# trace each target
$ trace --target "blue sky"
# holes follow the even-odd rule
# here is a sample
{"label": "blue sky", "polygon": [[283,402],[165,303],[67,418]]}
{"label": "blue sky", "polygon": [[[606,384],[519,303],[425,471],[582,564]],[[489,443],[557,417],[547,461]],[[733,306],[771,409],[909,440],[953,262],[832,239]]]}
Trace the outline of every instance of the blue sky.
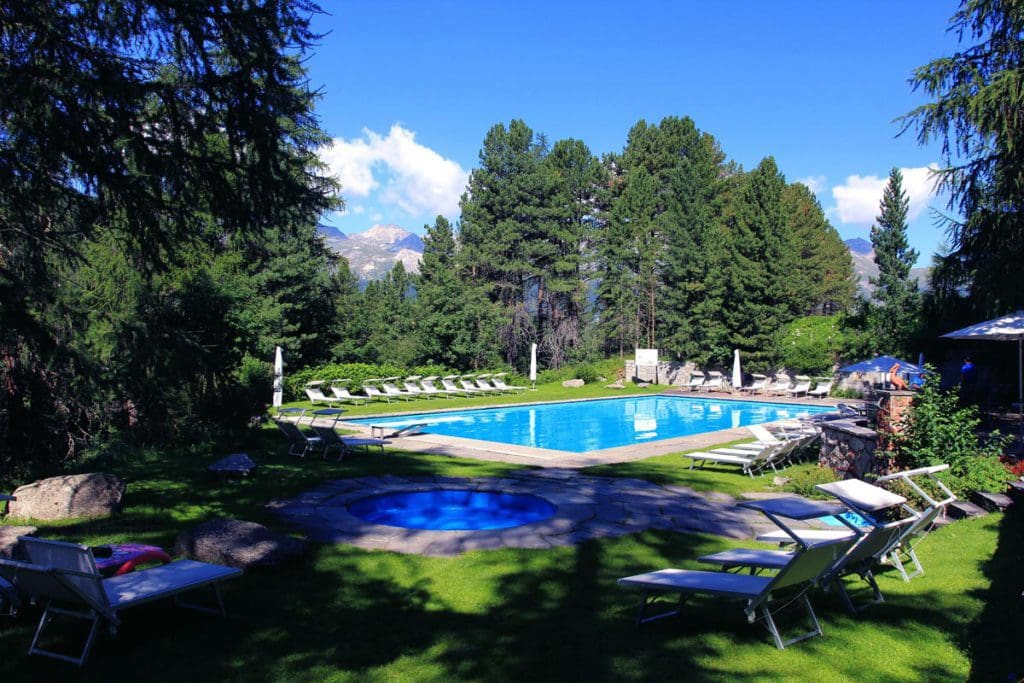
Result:
{"label": "blue sky", "polygon": [[926,100],[907,83],[915,68],[957,49],[956,37],[945,30],[958,4],[945,0],[726,2],[409,2],[322,3],[329,15],[316,17],[313,28],[326,34],[308,64],[311,80],[324,94],[317,107],[324,128],[335,142],[321,154],[344,184],[345,212],[325,219],[349,234],[388,222],[419,233],[439,213],[458,218],[457,203],[488,128],[519,117],[551,140],[579,138],[596,154],[622,151],[629,128],[641,118],[654,123],[669,115],[692,116],[698,127],[716,137],[727,156],[749,169],[771,154],[789,181],[804,181],[815,191],[831,222],[845,238],[867,236],[890,167],[903,168],[911,201],[910,239],[925,265],[944,237],[928,207],[945,210],[944,198],[931,196],[926,168],[941,161],[939,146],[920,147],[913,132],[901,136],[895,119]]}

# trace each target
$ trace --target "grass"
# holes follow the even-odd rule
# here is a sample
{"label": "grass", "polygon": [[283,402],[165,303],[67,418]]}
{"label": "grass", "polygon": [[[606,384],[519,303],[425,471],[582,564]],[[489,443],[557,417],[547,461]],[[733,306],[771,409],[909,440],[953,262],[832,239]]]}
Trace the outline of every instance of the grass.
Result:
{"label": "grass", "polygon": [[[365,551],[347,546],[313,546],[307,560],[290,567],[251,572],[225,589],[230,618],[222,620],[161,604],[130,610],[117,638],[101,637],[85,671],[25,654],[38,613],[30,608],[18,619],[0,621],[0,676],[6,680],[209,681],[636,680],[1007,680],[1024,674],[1024,657],[1016,643],[1024,514],[1011,512],[959,523],[935,532],[918,547],[928,574],[907,584],[887,570],[879,579],[887,600],[856,618],[847,615],[832,595],[818,593],[813,597],[827,635],[777,652],[763,627],[746,623],[739,605],[697,602],[684,620],[666,620],[637,630],[632,621],[637,595],[614,585],[617,577],[662,566],[696,567],[695,556],[737,545],[719,537],[653,531],[561,549],[483,551],[452,558],[431,558]],[[349,456],[342,463],[286,459],[276,433],[262,429],[245,448],[262,466],[251,479],[228,483],[206,476],[204,466],[223,454],[198,448],[142,453],[103,465],[130,480],[124,513],[113,519],[44,526],[41,534],[92,543],[137,540],[170,546],[179,530],[213,516],[230,516],[277,525],[262,506],[269,499],[296,494],[325,479],[387,473],[498,477],[518,466],[398,452]],[[686,471],[676,455],[590,470],[586,473],[633,476],[718,490],[764,487],[769,477],[752,481],[733,471]],[[867,595],[852,579],[855,595]]]}

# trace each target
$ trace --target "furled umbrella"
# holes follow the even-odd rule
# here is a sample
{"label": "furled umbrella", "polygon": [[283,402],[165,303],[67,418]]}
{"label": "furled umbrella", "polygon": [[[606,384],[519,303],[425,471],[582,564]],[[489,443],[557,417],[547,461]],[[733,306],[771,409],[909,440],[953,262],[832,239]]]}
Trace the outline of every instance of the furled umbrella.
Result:
{"label": "furled umbrella", "polygon": [[283,355],[281,346],[277,346],[275,356],[273,382],[273,407],[281,407],[283,400]]}
{"label": "furled umbrella", "polygon": [[531,390],[536,390],[537,364],[537,343],[531,343],[531,356],[529,374],[529,378],[532,384]]}
{"label": "furled umbrella", "polygon": [[742,377],[740,357],[740,353],[739,349],[734,349],[734,358],[732,374],[732,386],[737,389],[742,387]]}
{"label": "furled umbrella", "polygon": [[1024,311],[1020,310],[998,318],[978,323],[940,336],[944,338],[966,340],[993,341],[1016,341],[1018,345],[1018,403],[1017,408],[1021,415],[1020,434],[1024,438]]}

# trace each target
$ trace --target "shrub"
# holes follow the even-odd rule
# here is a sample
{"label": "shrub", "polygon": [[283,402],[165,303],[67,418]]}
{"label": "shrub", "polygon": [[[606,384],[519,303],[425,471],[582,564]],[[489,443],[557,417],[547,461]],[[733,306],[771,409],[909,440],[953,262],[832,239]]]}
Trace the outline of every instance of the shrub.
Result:
{"label": "shrub", "polygon": [[291,374],[285,371],[285,399],[289,401],[302,400],[306,398],[303,389],[305,384],[310,381],[329,381],[337,379],[351,379],[354,386],[358,387],[361,382],[369,378],[377,378],[407,375],[405,369],[396,365],[385,364],[375,365],[360,363],[351,363],[337,364],[333,363],[326,365],[303,369]]}
{"label": "shrub", "polygon": [[821,375],[829,373],[839,357],[844,345],[843,334],[839,325],[839,315],[832,316],[810,316],[797,319],[783,327],[776,340],[779,360],[783,366],[801,374]]}
{"label": "shrub", "polygon": [[1001,435],[997,430],[982,440],[978,435],[980,420],[976,406],[960,406],[956,392],[940,390],[938,373],[933,370],[926,375],[925,384],[916,395],[902,432],[893,439],[893,449],[896,461],[900,466],[911,468],[949,463],[950,468],[946,477],[948,485],[959,496],[967,496],[972,490],[1003,491],[1014,477],[1000,459],[1000,455],[1009,441],[1009,437]]}
{"label": "shrub", "polygon": [[818,499],[827,499],[832,497],[815,488],[816,485],[833,482],[840,478],[832,469],[820,465],[813,468],[795,472],[789,481],[783,486],[784,490],[807,498]]}

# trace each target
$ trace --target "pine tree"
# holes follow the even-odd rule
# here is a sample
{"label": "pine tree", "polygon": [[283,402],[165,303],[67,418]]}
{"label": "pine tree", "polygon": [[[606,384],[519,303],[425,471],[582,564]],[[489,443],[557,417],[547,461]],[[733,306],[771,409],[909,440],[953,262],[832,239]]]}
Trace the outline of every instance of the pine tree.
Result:
{"label": "pine tree", "polygon": [[902,187],[902,175],[898,168],[892,168],[880,205],[880,211],[870,235],[879,271],[878,277],[870,279],[875,288],[872,297],[874,303],[870,316],[870,324],[875,345],[879,352],[903,356],[909,354],[919,320],[921,301],[916,280],[909,275],[919,253],[908,246],[906,220],[910,201]]}

